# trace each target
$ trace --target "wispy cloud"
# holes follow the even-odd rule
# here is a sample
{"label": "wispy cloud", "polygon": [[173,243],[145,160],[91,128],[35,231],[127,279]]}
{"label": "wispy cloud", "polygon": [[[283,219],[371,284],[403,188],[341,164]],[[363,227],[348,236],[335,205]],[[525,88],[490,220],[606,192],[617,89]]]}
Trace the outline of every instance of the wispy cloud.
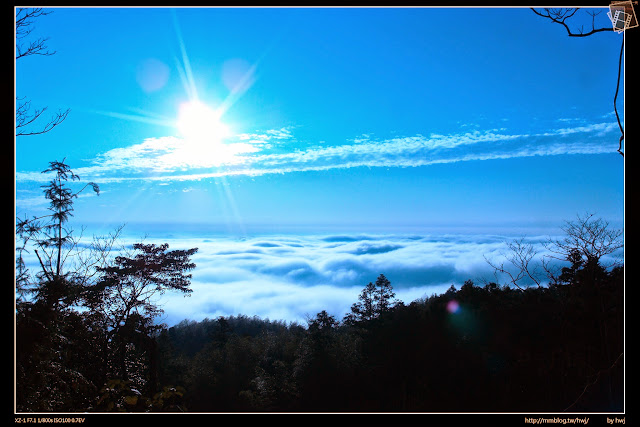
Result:
{"label": "wispy cloud", "polygon": [[[341,168],[366,167],[412,167],[457,162],[568,154],[594,154],[615,152],[617,146],[610,141],[618,130],[615,121],[550,129],[541,132],[509,133],[505,128],[448,134],[417,135],[376,140],[365,134],[341,144],[312,145],[298,140],[290,127],[236,135],[215,146],[195,145],[176,137],[150,138],[138,144],[110,150],[96,156],[91,165],[75,169],[83,179],[107,182],[130,180],[179,181],[238,175],[258,175],[304,171],[320,171]],[[15,179],[41,181],[49,178],[37,172],[18,172]]]}
{"label": "wispy cloud", "polygon": [[279,129],[273,129],[258,133],[245,133],[239,134],[235,137],[240,141],[260,145],[266,148],[273,148],[273,142],[286,141],[295,141],[292,133],[289,128],[284,127]]}

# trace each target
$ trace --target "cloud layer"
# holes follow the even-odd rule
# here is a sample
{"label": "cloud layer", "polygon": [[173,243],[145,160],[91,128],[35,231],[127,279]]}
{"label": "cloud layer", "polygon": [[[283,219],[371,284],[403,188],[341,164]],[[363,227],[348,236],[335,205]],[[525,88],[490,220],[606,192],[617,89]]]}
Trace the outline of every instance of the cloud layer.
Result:
{"label": "cloud layer", "polygon": [[[364,287],[383,273],[390,281],[398,299],[407,304],[418,299],[445,292],[452,285],[459,289],[466,280],[472,280],[479,286],[496,279],[495,272],[486,260],[509,266],[506,256],[510,255],[506,244],[524,236],[515,232],[503,235],[471,233],[453,234],[342,234],[321,235],[299,234],[265,235],[237,238],[217,234],[206,237],[196,237],[192,234],[173,233],[175,237],[167,238],[167,231],[144,239],[155,243],[168,242],[170,250],[200,248],[192,258],[197,267],[191,271],[193,293],[187,297],[179,293],[167,292],[156,301],[166,312],[161,320],[170,326],[186,319],[199,321],[220,316],[243,315],[306,324],[306,320],[324,310],[340,319],[349,312]],[[540,267],[540,257],[548,253],[543,244],[556,236],[534,235],[523,239],[538,252],[531,265],[532,270]],[[37,272],[38,261],[27,255],[27,266]],[[141,240],[130,233],[122,242],[128,245]],[[508,283],[504,277],[497,280],[502,284]],[[621,251],[614,256],[623,259]]]}
{"label": "cloud layer", "polygon": [[[174,323],[184,319],[198,320],[238,314],[305,323],[306,318],[324,310],[340,319],[348,312],[367,283],[374,282],[381,273],[391,281],[397,298],[406,303],[425,297],[444,292],[452,285],[458,288],[467,280],[493,279],[493,272],[484,257],[499,258],[504,250],[505,237],[494,235],[340,235],[312,236],[291,235],[287,236],[266,236],[243,239],[216,238],[211,240],[195,239],[170,242],[171,247],[198,247],[199,251],[193,258],[198,267],[193,272],[192,287],[194,291],[190,298],[179,295],[164,295],[163,300],[167,323]],[[530,241],[540,246],[542,239],[533,237]]]}

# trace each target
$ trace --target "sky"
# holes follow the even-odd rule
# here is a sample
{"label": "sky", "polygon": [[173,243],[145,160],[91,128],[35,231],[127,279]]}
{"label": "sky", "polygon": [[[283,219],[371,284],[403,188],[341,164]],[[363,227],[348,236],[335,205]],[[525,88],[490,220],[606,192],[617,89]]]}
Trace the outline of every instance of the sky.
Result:
{"label": "sky", "polygon": [[[42,215],[48,207],[41,188],[51,177],[40,172],[53,160],[64,160],[81,179],[76,188],[90,181],[99,184],[100,196],[84,193],[75,201],[73,221],[103,230],[124,223],[131,234],[177,239],[176,244],[201,246],[193,284],[209,290],[214,276],[229,278],[214,293],[230,287],[238,292],[224,301],[253,301],[252,306],[221,306],[201,290],[196,318],[243,311],[273,318],[300,318],[304,300],[310,313],[330,302],[338,312],[354,302],[360,289],[384,270],[397,272],[391,279],[411,299],[485,270],[478,251],[488,250],[483,240],[509,230],[534,236],[554,232],[564,222],[588,211],[621,226],[624,220],[624,158],[617,153],[619,132],[613,108],[621,35],[610,31],[583,38],[568,38],[564,29],[522,8],[78,8],[51,8],[52,13],[36,20],[32,37],[45,37],[54,55],[25,57],[16,61],[15,97],[31,100],[32,108],[48,107],[45,115],[70,108],[67,120],[46,134],[15,138],[16,216]],[[430,241],[458,248],[435,260]],[[256,296],[256,277],[266,282],[272,297]],[[617,109],[624,121],[624,74]],[[337,235],[349,240],[331,248]],[[599,23],[610,25],[603,8]],[[461,234],[483,236],[471,242]],[[225,267],[210,267],[223,258]]]}

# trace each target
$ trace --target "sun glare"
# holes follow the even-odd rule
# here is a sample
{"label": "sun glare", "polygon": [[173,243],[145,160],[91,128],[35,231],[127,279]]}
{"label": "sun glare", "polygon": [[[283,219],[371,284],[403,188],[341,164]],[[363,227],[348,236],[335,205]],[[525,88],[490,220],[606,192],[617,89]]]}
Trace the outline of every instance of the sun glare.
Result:
{"label": "sun glare", "polygon": [[231,145],[224,143],[224,139],[230,136],[229,128],[220,121],[220,113],[207,105],[198,101],[191,101],[180,105],[176,127],[180,134],[182,141],[181,146],[170,155],[171,164],[189,167],[197,167],[218,166],[224,163],[232,163],[235,159],[235,148]]}
{"label": "sun glare", "polygon": [[[231,136],[230,129],[220,120],[221,114],[220,110],[216,110],[197,100],[184,103],[180,105],[176,127],[180,134],[179,145],[171,153],[161,160],[166,165],[170,167],[186,168],[215,168],[224,165],[232,166],[242,162],[242,154],[255,152],[255,147],[245,144],[226,140]],[[232,210],[237,223],[242,227],[240,216],[235,205],[234,198],[228,186],[223,185],[225,198]]]}
{"label": "sun glare", "polygon": [[196,142],[202,144],[219,144],[225,137],[229,135],[229,131],[226,125],[220,121],[220,114],[216,111],[208,106],[198,101],[191,101],[181,105],[177,122],[177,129],[184,138],[190,142]]}

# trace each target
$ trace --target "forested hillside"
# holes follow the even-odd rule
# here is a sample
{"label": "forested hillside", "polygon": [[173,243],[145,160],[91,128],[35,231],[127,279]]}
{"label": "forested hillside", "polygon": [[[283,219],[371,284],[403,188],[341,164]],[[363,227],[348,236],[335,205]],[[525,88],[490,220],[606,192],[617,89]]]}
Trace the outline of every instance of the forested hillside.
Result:
{"label": "forested hillside", "polygon": [[565,284],[521,290],[489,284],[481,288],[468,281],[459,289],[408,304],[400,304],[371,319],[342,323],[323,311],[311,320],[307,328],[244,317],[185,322],[162,332],[158,338],[161,358],[159,379],[165,383],[182,385],[186,391],[184,405],[191,411],[237,411],[504,412],[621,411],[623,399],[623,270],[618,268],[609,273],[595,265],[582,268]]}

